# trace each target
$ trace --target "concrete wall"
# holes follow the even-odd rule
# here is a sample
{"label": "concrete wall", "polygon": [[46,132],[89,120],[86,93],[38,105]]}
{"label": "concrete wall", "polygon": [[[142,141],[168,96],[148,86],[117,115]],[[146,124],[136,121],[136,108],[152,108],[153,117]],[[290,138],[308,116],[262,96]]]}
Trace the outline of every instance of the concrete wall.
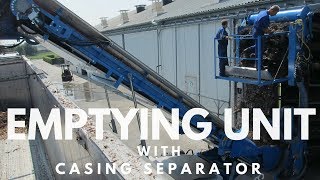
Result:
{"label": "concrete wall", "polygon": [[[168,174],[156,174],[155,168],[151,168],[153,176],[144,177],[144,168],[141,164],[152,163],[149,159],[140,156],[134,151],[128,147],[113,133],[109,131],[105,131],[103,135],[106,139],[102,140],[95,140],[95,122],[93,118],[89,116],[87,125],[80,129],[73,130],[73,140],[56,140],[54,137],[55,132],[52,128],[48,140],[39,139],[38,144],[33,144],[36,145],[41,157],[45,157],[41,165],[41,173],[52,172],[56,179],[78,179],[93,179],[97,180],[102,179],[114,180],[123,179],[172,179]],[[12,107],[26,108],[28,112],[30,108],[38,108],[45,123],[49,116],[52,108],[59,108],[62,128],[62,134],[64,134],[64,124],[65,108],[70,108],[75,109],[80,108],[67,98],[66,99],[64,92],[60,92],[52,83],[48,81],[44,72],[32,65],[31,61],[25,61],[20,56],[15,59],[2,60],[0,57],[0,96],[1,108],[6,109]],[[123,162],[128,162],[132,168],[131,174],[123,174],[119,169]],[[106,174],[106,164],[116,165],[116,174]],[[65,163],[64,167],[59,169],[67,172],[64,176],[56,173],[55,167],[60,163]],[[86,163],[92,163],[93,174],[89,175],[84,174]],[[73,164],[76,164],[82,174],[68,174]],[[97,172],[99,162],[101,165],[101,174]],[[39,163],[39,160],[31,158],[32,163]],[[42,176],[38,179],[48,179],[47,176]],[[39,131],[37,131],[37,137],[39,137]],[[37,172],[39,169],[35,169]]]}
{"label": "concrete wall", "polygon": [[25,61],[21,60],[21,58],[16,58],[14,59],[10,59],[6,60],[4,59],[0,59],[0,111],[4,111],[8,108],[30,108],[32,103],[30,97],[28,81],[27,79],[28,75],[25,69],[26,66]]}
{"label": "concrete wall", "polygon": [[[156,174],[156,170],[151,167],[153,176],[145,177],[143,164],[150,163],[152,162],[148,159],[140,156],[117,137],[117,135],[109,131],[104,131],[103,137],[106,139],[101,140],[95,140],[95,122],[92,117],[88,117],[87,123],[85,127],[73,130],[73,140],[66,141],[64,140],[55,140],[53,129],[50,133],[48,140],[43,140],[44,146],[50,163],[56,178],[57,179],[93,179],[97,180],[102,179],[114,180],[123,179],[172,179],[168,174]],[[33,75],[29,77],[30,90],[33,101],[33,107],[38,108],[40,111],[45,122],[48,117],[52,108],[60,108],[62,129],[64,133],[64,124],[65,108],[77,109],[80,108],[67,98],[65,96],[64,92],[60,92],[51,82],[47,81],[46,77],[43,75]],[[80,175],[74,174],[58,175],[54,169],[58,163],[65,163],[67,172],[71,169],[71,166],[76,163],[81,173]],[[119,171],[120,167],[124,162],[128,162],[132,168],[131,174],[125,174]],[[113,173],[106,174],[106,164],[116,165],[117,174],[111,174]],[[86,163],[92,163],[92,167],[93,171],[92,175],[86,175],[82,172],[86,171],[84,168]],[[27,72],[31,74],[35,72],[41,73],[42,72],[34,68],[29,60],[27,68]],[[99,162],[101,165],[101,174],[98,175],[97,168]],[[73,121],[77,121],[76,117],[74,117]]]}
{"label": "concrete wall", "polygon": [[[58,175],[54,169],[58,163],[66,163],[66,170],[70,170],[73,163],[77,163],[80,169],[80,171],[83,172],[85,163],[90,163],[97,164],[93,162],[95,162],[87,150],[82,147],[77,140],[67,141],[58,141],[54,139],[54,131],[52,130],[50,134],[49,139],[43,141],[49,161],[53,170],[56,179],[104,179],[106,178],[102,175],[98,175],[94,173],[91,175],[85,175],[82,173],[82,175]],[[46,87],[38,76],[34,75],[29,78],[29,81],[31,97],[33,100],[33,107],[38,108],[40,111],[44,120],[48,118],[52,108],[61,108],[61,117],[64,118],[64,108],[62,105],[52,94]],[[31,74],[35,71],[29,66],[27,66],[27,72]],[[62,123],[64,120],[62,118]],[[64,123],[61,124],[64,126]]]}

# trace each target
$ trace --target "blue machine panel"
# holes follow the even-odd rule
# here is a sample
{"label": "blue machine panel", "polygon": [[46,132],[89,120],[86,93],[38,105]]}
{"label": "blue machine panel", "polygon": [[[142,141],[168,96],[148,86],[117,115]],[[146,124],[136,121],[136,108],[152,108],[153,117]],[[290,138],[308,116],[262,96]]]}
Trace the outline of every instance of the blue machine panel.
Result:
{"label": "blue machine panel", "polygon": [[[270,21],[273,22],[277,22],[275,23],[282,22],[293,22],[297,20],[298,19],[303,19],[303,20],[307,19],[310,14],[310,8],[307,6],[304,7],[300,9],[296,9],[281,11],[275,16],[270,16]],[[248,23],[249,25],[253,25],[255,20],[258,15],[259,14],[254,14],[256,15],[251,15],[248,19]]]}

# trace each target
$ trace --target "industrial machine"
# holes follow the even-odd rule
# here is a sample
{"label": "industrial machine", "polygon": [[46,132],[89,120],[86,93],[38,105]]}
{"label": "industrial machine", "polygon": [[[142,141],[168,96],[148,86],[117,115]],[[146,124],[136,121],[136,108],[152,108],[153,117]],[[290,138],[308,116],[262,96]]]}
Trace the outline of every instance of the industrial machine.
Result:
{"label": "industrial machine", "polygon": [[[252,84],[261,86],[275,84],[284,82],[288,82],[291,87],[295,85],[298,67],[297,59],[304,55],[305,58],[305,52],[310,56],[311,52],[306,52],[307,43],[311,42],[313,34],[312,30],[313,20],[312,22],[313,14],[308,6],[305,7],[286,11],[281,11],[275,16],[270,17],[270,21],[274,23],[283,23],[290,22],[289,26],[287,31],[277,32],[255,38],[250,35],[233,35],[236,45],[236,53],[235,57],[225,57],[234,60],[234,66],[227,66],[225,74],[229,77],[222,77],[215,75],[216,79],[223,79],[236,82],[241,82],[247,84]],[[284,57],[287,63],[281,66],[288,66],[288,74],[284,77],[278,77],[277,74],[273,75],[267,70],[263,69],[262,68],[264,48],[262,47],[263,41],[273,36],[283,36],[289,39],[287,46],[288,48],[287,52]],[[253,41],[256,45],[255,57],[241,57],[241,42],[249,40]],[[243,66],[240,62],[245,60],[246,61],[252,61],[256,64],[255,68]],[[247,20],[247,25],[252,26],[258,14],[249,16]],[[222,57],[215,56],[215,63],[216,61]],[[218,40],[216,38],[215,43],[216,44]],[[238,31],[241,31],[242,26]],[[219,53],[215,52],[216,56]],[[214,65],[217,66],[217,63]]]}
{"label": "industrial machine", "polygon": [[[232,35],[235,46],[235,56],[227,57],[219,57],[216,47],[214,51],[215,64],[215,78],[242,84],[246,90],[248,86],[258,89],[265,86],[278,88],[276,93],[278,108],[290,107],[293,108],[316,108],[318,112],[320,109],[320,101],[318,93],[320,92],[319,71],[318,65],[320,61],[318,49],[319,37],[319,14],[312,11],[307,5],[303,7],[281,11],[275,16],[270,16],[271,25],[288,27],[283,30],[278,31],[255,38],[249,33],[244,35],[241,33],[243,29],[251,30],[256,18],[258,14],[250,15],[244,20],[246,25],[238,28],[238,34]],[[319,154],[319,145],[315,142],[319,142],[319,130],[320,117],[312,117],[310,121],[311,134],[308,143],[299,140],[299,135],[296,135],[295,140],[289,142],[281,141],[292,148],[289,153],[296,154],[300,154],[299,158],[288,159],[293,169],[283,172],[295,174],[290,178],[297,179],[302,178],[301,174],[307,170],[301,166],[308,166],[307,159],[313,159],[315,154]],[[274,40],[287,42],[282,53],[278,64],[272,64],[263,68],[264,61],[268,58],[266,55],[274,53],[265,46],[277,45],[275,44],[266,44],[272,37]],[[228,58],[229,64],[225,70],[225,76],[219,76],[217,67],[219,62],[219,58]],[[256,45],[255,52],[248,57],[244,53],[244,48],[247,48],[250,43]],[[293,122],[300,128],[299,119],[293,118]],[[220,39],[215,39],[215,48]],[[273,65],[276,71],[270,69]],[[303,160],[297,163],[297,159]],[[256,84],[256,88],[251,86]],[[282,176],[280,172],[278,177]]]}
{"label": "industrial machine", "polygon": [[62,71],[61,78],[62,76],[62,81],[64,82],[68,82],[73,80],[73,76],[70,70],[70,65],[66,64],[62,64],[61,67]]}
{"label": "industrial machine", "polygon": [[[24,40],[31,44],[37,44],[39,37],[54,45],[78,57],[87,63],[106,73],[107,78],[111,77],[115,79],[114,87],[118,88],[120,84],[127,86],[131,89],[152,101],[162,108],[169,111],[173,108],[179,108],[181,117],[189,110],[193,108],[205,108],[194,100],[141,62],[81,19],[65,7],[55,0],[2,0],[0,3],[0,39],[15,39]],[[261,164],[264,173],[268,173],[275,178],[281,177],[290,178],[300,178],[304,173],[307,167],[306,150],[306,142],[296,140],[289,142],[283,142],[282,146],[273,144],[260,146],[256,144],[248,138],[240,141],[233,141],[227,138],[224,132],[224,125],[223,121],[213,114],[209,114],[208,118],[194,117],[191,123],[195,130],[202,131],[202,129],[197,127],[197,122],[213,122],[211,135],[207,139],[217,146],[217,148],[197,155],[210,162],[215,162],[221,165],[221,175],[226,179],[234,179],[238,176],[236,173],[226,174],[225,169],[221,164],[231,162],[257,162]],[[289,35],[291,39],[290,46],[290,76],[273,81],[265,81],[263,72],[258,68],[257,80],[251,81],[254,84],[262,85],[289,81],[293,86],[296,78],[292,72],[295,71],[294,65],[297,54],[300,50],[299,44],[296,35],[302,29],[303,38],[307,40],[312,38],[310,22],[312,17],[307,8],[297,10],[285,12],[281,15],[274,17],[274,21],[283,21],[283,16],[289,16],[288,21],[295,22],[290,29]],[[232,80],[245,83],[250,82],[242,78],[228,76],[220,79]],[[254,60],[261,63],[261,56]],[[238,42],[244,37],[236,36]],[[236,56],[237,60],[240,60],[240,56]],[[295,16],[300,13],[300,16]]]}

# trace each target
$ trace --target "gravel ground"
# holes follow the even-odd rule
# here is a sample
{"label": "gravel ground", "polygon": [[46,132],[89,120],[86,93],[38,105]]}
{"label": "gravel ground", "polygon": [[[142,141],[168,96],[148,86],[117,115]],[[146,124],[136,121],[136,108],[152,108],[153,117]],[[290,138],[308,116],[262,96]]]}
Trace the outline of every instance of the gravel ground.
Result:
{"label": "gravel ground", "polygon": [[[7,139],[7,112],[0,112],[0,140],[4,140]],[[16,132],[19,133],[27,133],[28,129],[26,128],[16,128]],[[27,118],[24,116],[17,116],[16,119],[18,121],[27,121]]]}

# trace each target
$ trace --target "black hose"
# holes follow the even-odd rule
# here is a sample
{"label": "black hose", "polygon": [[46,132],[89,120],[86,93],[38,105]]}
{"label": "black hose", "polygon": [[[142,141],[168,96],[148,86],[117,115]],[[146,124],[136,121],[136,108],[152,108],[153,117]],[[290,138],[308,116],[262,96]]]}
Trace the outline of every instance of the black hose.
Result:
{"label": "black hose", "polygon": [[19,22],[18,27],[22,28],[20,29],[24,31],[22,32],[25,32],[26,34],[35,35],[39,33],[35,32],[31,32],[25,29],[25,27],[20,23]]}
{"label": "black hose", "polygon": [[25,40],[22,40],[22,41],[16,44],[10,46],[6,46],[0,45],[0,49],[9,49],[14,48],[22,44]]}

